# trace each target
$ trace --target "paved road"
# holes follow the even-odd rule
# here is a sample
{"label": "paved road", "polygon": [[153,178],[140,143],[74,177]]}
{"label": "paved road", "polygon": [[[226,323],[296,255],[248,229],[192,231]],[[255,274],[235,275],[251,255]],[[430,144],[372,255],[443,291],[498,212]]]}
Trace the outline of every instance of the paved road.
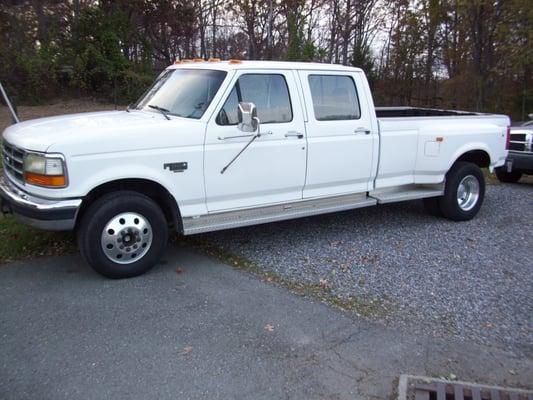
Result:
{"label": "paved road", "polygon": [[283,289],[184,248],[172,247],[165,257],[166,262],[146,275],[135,279],[118,281],[105,280],[95,274],[75,255],[37,260],[0,267],[0,398],[4,400],[17,399],[254,399],[367,399],[388,398],[393,393],[398,375],[404,373],[440,376],[452,373],[463,379],[512,386],[526,385],[533,374],[532,362],[509,352],[464,342],[441,341],[389,330],[293,294]]}

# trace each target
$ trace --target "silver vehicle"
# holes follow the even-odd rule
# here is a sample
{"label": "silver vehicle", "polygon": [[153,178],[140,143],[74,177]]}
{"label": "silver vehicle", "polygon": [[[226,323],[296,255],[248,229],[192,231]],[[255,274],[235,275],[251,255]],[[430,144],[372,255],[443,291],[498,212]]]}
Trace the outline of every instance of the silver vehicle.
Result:
{"label": "silver vehicle", "polygon": [[504,166],[495,169],[496,175],[501,182],[514,183],[518,182],[524,174],[533,175],[533,113],[528,115],[531,120],[516,127],[511,127],[509,147],[509,153]]}

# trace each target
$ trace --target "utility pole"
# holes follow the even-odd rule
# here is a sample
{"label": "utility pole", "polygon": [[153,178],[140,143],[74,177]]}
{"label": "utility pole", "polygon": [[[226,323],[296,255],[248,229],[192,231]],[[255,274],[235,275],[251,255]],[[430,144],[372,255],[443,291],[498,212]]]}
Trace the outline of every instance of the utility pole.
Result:
{"label": "utility pole", "polygon": [[17,114],[16,107],[14,104],[12,104],[7,95],[0,81],[0,92],[5,101],[6,105],[7,105],[10,112],[11,112],[12,120],[15,124],[20,122],[20,120]]}

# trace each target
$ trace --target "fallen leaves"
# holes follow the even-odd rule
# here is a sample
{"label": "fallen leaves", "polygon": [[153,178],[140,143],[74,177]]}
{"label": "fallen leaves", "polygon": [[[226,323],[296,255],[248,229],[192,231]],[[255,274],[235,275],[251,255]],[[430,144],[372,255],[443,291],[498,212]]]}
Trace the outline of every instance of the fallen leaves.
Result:
{"label": "fallen leaves", "polygon": [[450,373],[446,376],[440,376],[440,379],[451,381],[453,381],[457,380],[457,376],[455,374],[451,373]]}
{"label": "fallen leaves", "polygon": [[267,331],[272,332],[274,331],[274,326],[270,324],[266,324],[268,325],[265,325],[264,329]]}
{"label": "fallen leaves", "polygon": [[319,284],[322,289],[328,289],[329,285],[329,283],[327,279],[321,278],[319,280]]}
{"label": "fallen leaves", "polygon": [[182,355],[187,355],[191,353],[193,349],[192,346],[185,346],[182,351],[181,354]]}

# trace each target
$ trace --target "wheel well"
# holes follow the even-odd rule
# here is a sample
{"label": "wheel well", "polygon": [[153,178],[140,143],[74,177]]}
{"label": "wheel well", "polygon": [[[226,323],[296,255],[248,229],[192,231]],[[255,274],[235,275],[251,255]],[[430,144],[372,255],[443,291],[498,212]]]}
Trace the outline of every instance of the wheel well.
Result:
{"label": "wheel well", "polygon": [[93,189],[85,196],[77,216],[77,223],[82,219],[84,214],[90,205],[98,198],[113,191],[124,190],[136,191],[149,197],[158,204],[165,216],[169,224],[175,227],[178,231],[182,231],[182,224],[181,217],[178,205],[173,196],[163,186],[156,182],[144,179],[121,179],[103,184]]}
{"label": "wheel well", "polygon": [[482,150],[472,150],[460,156],[456,161],[461,161],[470,162],[475,164],[481,168],[485,168],[490,166],[490,156],[486,151]]}

